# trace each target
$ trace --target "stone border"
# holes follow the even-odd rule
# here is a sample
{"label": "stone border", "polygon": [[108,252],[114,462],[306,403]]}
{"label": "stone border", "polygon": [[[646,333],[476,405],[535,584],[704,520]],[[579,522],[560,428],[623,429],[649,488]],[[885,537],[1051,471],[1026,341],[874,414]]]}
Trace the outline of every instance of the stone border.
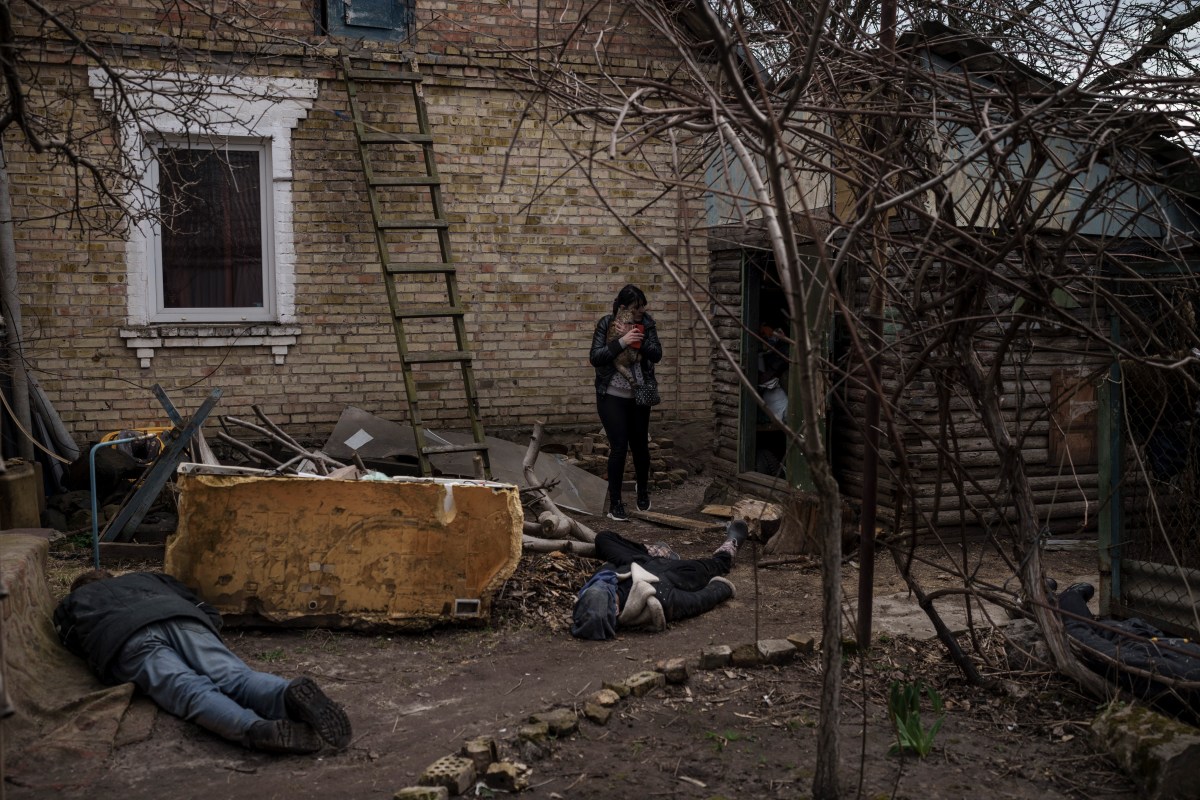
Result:
{"label": "stone border", "polygon": [[[554,741],[572,736],[578,732],[580,715],[571,708],[555,708],[530,715],[527,722],[518,728],[513,745],[521,760],[500,760],[498,739],[485,736],[467,740],[458,754],[444,756],[425,769],[415,785],[395,791],[394,800],[442,800],[465,794],[481,779],[489,789],[507,792],[518,792],[528,788],[532,770],[525,762],[538,760],[549,755]],[[621,700],[630,697],[642,697],[668,684],[676,685],[687,683],[693,662],[699,670],[780,666],[793,662],[798,655],[813,655],[819,647],[813,638],[795,634],[783,639],[765,639],[736,646],[716,645],[703,648],[695,662],[679,657],[659,660],[653,670],[640,671],[620,681],[606,681],[583,702],[582,716],[596,725],[606,726]]]}

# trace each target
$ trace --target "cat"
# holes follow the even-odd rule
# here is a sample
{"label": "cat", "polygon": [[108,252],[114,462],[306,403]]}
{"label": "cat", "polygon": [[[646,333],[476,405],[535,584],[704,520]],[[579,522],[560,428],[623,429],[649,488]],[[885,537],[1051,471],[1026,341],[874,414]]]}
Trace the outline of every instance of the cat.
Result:
{"label": "cat", "polygon": [[[639,350],[634,347],[627,347],[614,359],[614,367],[633,387],[637,382],[631,368],[640,360]],[[622,323],[627,326],[634,323],[633,310],[629,307],[621,307],[613,317],[609,325],[607,339],[609,343],[620,336],[618,332],[618,323]]]}

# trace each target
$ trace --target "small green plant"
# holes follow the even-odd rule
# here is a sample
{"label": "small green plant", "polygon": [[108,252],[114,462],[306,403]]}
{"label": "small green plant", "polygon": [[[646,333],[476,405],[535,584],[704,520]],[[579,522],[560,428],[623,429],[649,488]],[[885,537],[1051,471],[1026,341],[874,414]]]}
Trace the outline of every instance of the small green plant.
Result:
{"label": "small green plant", "polygon": [[[890,687],[888,711],[897,733],[897,743],[888,750],[890,755],[900,754],[906,751],[914,753],[920,758],[926,757],[932,749],[934,740],[945,719],[944,705],[938,693],[931,687],[925,688],[919,680],[913,683],[893,681]],[[922,724],[920,714],[920,701],[923,688],[932,710],[937,717],[927,730]]]}
{"label": "small green plant", "polygon": [[285,654],[283,648],[275,648],[273,649],[263,651],[256,654],[256,658],[262,662],[271,663],[275,663],[281,661],[284,657]]}
{"label": "small green plant", "polygon": [[710,731],[705,734],[706,738],[712,741],[716,751],[721,752],[730,742],[739,740],[743,738],[739,732],[728,729],[721,733]]}

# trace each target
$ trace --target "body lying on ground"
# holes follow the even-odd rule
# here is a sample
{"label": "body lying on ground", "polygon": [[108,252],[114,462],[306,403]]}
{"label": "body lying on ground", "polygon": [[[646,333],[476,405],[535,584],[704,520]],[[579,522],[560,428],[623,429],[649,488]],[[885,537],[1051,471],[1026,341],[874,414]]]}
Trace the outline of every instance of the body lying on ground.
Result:
{"label": "body lying on ground", "polygon": [[729,524],[726,539],[710,558],[682,559],[664,546],[639,544],[610,531],[600,531],[595,541],[597,555],[607,563],[593,575],[580,591],[573,611],[572,635],[583,639],[602,640],[613,638],[619,628],[645,628],[661,632],[671,622],[705,613],[736,594],[734,584],[724,577],[729,571],[738,548],[748,535],[745,521],[735,520]]}
{"label": "body lying on ground", "polygon": [[287,679],[252,669],[226,647],[219,634],[222,622],[219,613],[178,580],[162,573],[138,572],[114,577],[102,569],[80,575],[54,612],[54,624],[63,645],[82,658],[102,681],[112,684],[130,682],[168,712],[251,749],[280,753],[314,753],[327,744],[341,749],[349,744],[352,729],[345,711],[308,678]]}

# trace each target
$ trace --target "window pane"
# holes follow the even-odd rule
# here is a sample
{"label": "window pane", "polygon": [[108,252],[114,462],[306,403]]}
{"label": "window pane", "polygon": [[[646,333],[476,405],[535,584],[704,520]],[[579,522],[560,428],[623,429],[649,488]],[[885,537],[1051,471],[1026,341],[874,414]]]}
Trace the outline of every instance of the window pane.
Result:
{"label": "window pane", "polygon": [[262,220],[259,151],[225,150],[159,149],[161,208],[163,217],[161,245],[164,308],[233,308],[262,307],[264,296],[262,253]]}

